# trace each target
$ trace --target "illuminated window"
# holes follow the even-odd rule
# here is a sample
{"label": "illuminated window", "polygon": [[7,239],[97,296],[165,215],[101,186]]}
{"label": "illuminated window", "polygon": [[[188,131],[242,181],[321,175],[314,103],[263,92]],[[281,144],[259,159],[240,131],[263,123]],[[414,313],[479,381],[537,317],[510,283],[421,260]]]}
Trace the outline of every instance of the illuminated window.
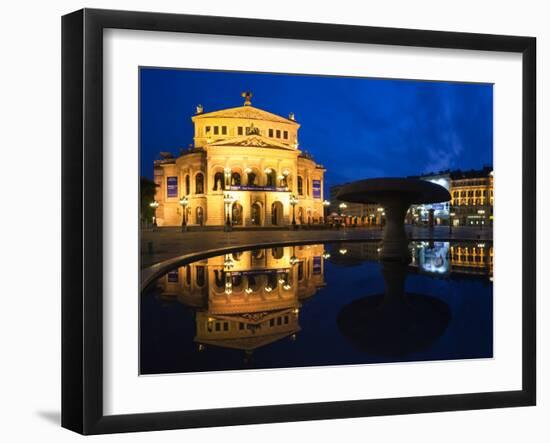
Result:
{"label": "illuminated window", "polygon": [[202,173],[198,173],[195,178],[195,183],[196,187],[195,192],[197,194],[203,194],[204,192],[204,177]]}
{"label": "illuminated window", "polygon": [[188,195],[189,195],[190,191],[190,179],[189,175],[186,175],[185,180],[185,194]]}
{"label": "illuminated window", "polygon": [[297,185],[298,193],[299,195],[303,195],[303,178],[300,176],[298,176],[297,181]]}

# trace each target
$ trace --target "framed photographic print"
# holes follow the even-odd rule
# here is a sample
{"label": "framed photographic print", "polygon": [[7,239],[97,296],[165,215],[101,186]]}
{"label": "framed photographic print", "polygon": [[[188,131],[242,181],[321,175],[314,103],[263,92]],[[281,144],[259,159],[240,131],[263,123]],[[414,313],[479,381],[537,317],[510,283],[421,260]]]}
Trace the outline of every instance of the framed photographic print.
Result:
{"label": "framed photographic print", "polygon": [[63,175],[62,426],[84,434],[92,434],[535,405],[536,396],[535,315],[536,206],[535,103],[535,38],[216,17],[84,9],[62,17],[62,167]]}

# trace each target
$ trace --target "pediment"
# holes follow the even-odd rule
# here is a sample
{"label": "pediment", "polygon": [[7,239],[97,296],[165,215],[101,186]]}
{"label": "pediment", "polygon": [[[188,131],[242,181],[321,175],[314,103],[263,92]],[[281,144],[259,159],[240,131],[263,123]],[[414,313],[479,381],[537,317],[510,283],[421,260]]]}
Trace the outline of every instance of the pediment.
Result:
{"label": "pediment", "polygon": [[251,135],[243,136],[236,137],[234,138],[216,141],[208,144],[208,146],[216,146],[239,147],[249,147],[272,148],[291,150],[296,150],[292,146],[282,143],[276,141],[266,137],[256,134]]}
{"label": "pediment", "polygon": [[195,115],[192,118],[193,121],[200,119],[215,118],[239,118],[255,120],[270,121],[295,125],[300,126],[296,121],[288,119],[272,113],[252,106],[241,106],[239,107],[231,108]]}

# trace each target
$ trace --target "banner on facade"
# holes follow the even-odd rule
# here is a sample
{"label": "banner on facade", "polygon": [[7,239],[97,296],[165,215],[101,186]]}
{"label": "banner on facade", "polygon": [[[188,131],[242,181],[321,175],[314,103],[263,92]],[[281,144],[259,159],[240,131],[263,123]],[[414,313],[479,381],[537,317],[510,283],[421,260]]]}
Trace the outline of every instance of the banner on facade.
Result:
{"label": "banner on facade", "polygon": [[319,180],[313,180],[312,182],[313,198],[317,198],[320,199],[321,197],[321,181]]}
{"label": "banner on facade", "polygon": [[170,176],[172,177],[167,177],[167,197],[170,198],[177,198],[178,196],[178,177],[176,176]]}

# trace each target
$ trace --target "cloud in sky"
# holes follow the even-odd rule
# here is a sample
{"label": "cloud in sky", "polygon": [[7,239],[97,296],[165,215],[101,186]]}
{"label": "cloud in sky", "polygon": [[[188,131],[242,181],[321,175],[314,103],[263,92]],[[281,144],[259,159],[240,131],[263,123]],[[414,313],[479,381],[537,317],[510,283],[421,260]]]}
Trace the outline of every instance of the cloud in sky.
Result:
{"label": "cloud in sky", "polygon": [[141,157],[141,175],[152,177],[152,163],[160,151],[178,152],[178,147],[185,147],[193,142],[193,127],[190,119],[198,103],[204,104],[205,112],[242,105],[240,93],[245,90],[253,91],[252,105],[284,116],[293,111],[301,125],[299,133],[301,148],[311,153],[317,161],[327,166],[327,182],[331,184],[376,176],[398,176],[413,175],[446,169],[471,169],[493,164],[493,85],[483,84],[292,75],[182,70],[142,69],[140,75],[141,110],[140,115]]}

